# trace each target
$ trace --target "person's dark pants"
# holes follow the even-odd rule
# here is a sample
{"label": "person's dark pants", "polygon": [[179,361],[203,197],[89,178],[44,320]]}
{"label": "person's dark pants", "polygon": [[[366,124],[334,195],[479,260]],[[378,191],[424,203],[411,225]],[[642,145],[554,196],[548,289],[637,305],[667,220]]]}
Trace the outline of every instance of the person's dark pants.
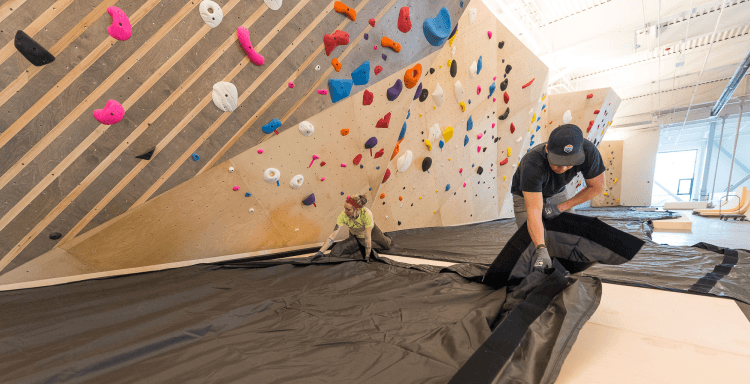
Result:
{"label": "person's dark pants", "polygon": [[[349,231],[349,237],[337,244],[331,251],[331,256],[335,257],[339,257],[343,255],[349,255],[359,253],[360,256],[363,256],[366,250],[365,238],[358,238]],[[371,234],[372,242],[372,248],[379,251],[390,250],[392,243],[392,239],[390,236],[383,233],[375,223]]]}

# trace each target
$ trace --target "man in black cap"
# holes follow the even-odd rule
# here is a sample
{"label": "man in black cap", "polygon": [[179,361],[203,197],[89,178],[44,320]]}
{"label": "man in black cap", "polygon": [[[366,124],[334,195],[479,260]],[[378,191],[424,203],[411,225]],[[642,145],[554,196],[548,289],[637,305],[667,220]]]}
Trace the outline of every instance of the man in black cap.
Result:
{"label": "man in black cap", "polygon": [[[531,239],[536,247],[534,267],[538,269],[550,268],[551,260],[545,244],[543,219],[551,219],[557,216],[563,211],[569,211],[574,207],[585,202],[602,193],[604,189],[604,174],[605,168],[600,153],[594,144],[584,139],[580,128],[571,124],[565,124],[551,131],[548,142],[540,144],[531,149],[522,159],[513,177],[511,191],[513,195],[514,211],[517,225],[519,229],[526,221]],[[580,171],[586,182],[586,188],[568,200],[565,194],[565,186],[576,176]]]}

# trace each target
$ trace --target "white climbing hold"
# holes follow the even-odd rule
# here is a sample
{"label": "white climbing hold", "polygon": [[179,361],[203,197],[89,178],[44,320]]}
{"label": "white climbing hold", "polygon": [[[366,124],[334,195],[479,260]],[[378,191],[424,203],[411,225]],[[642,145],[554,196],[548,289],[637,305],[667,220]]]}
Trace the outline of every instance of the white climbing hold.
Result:
{"label": "white climbing hold", "polygon": [[203,0],[199,6],[199,11],[201,16],[204,21],[209,27],[214,28],[218,26],[221,22],[223,18],[223,12],[220,6],[216,2],[208,0]]}
{"label": "white climbing hold", "polygon": [[413,155],[412,151],[408,150],[406,150],[405,154],[399,157],[397,161],[397,170],[400,172],[405,172],[409,167],[413,159]]}
{"label": "white climbing hold", "polygon": [[456,81],[455,85],[454,86],[456,97],[458,101],[462,101],[464,96],[464,90],[463,86],[460,81]]}
{"label": "white climbing hold", "polygon": [[230,112],[237,108],[238,100],[238,91],[234,84],[227,82],[218,82],[213,85],[212,99],[216,106],[223,111]]}
{"label": "white climbing hold", "polygon": [[523,136],[519,136],[516,140],[517,144],[518,143],[522,141],[524,137]]}
{"label": "white climbing hold", "polygon": [[252,208],[248,211],[251,213],[253,213],[255,211],[254,208]]}
{"label": "white climbing hold", "polygon": [[295,228],[295,232],[298,232],[299,230],[299,228]]}
{"label": "white climbing hold", "polygon": [[451,54],[452,56],[454,55],[456,50],[456,46],[453,46]]}
{"label": "white climbing hold", "polygon": [[266,5],[270,8],[269,9],[276,11],[277,10],[282,6],[282,0],[264,0]]}
{"label": "white climbing hold", "polygon": [[302,121],[299,125],[299,130],[302,135],[306,137],[308,137],[314,133],[314,128],[313,124],[307,121]]}
{"label": "white climbing hold", "polygon": [[476,17],[477,11],[475,8],[472,8],[468,10],[469,12],[469,17],[470,23],[471,25],[474,21]]}
{"label": "white climbing hold", "polygon": [[437,105],[437,106],[441,106],[444,101],[444,96],[443,91],[439,83],[438,83],[432,95]]}
{"label": "white climbing hold", "polygon": [[470,71],[470,77],[473,78],[477,75],[477,61],[474,61],[471,65],[469,69]]}
{"label": "white climbing hold", "polygon": [[296,175],[291,179],[290,183],[290,187],[293,189],[297,189],[302,186],[303,182],[304,184],[304,179],[303,175]]}
{"label": "white climbing hold", "polygon": [[430,129],[429,133],[429,137],[430,141],[437,143],[438,143],[440,139],[439,139],[442,135],[442,133],[438,124],[436,122]]}
{"label": "white climbing hold", "polygon": [[264,177],[265,181],[269,183],[273,183],[278,181],[280,177],[280,173],[278,169],[273,168],[269,168],[264,171]]}
{"label": "white climbing hold", "polygon": [[315,70],[318,71],[321,69],[320,65],[316,65]]}
{"label": "white climbing hold", "polygon": [[234,168],[233,167],[229,167],[228,170],[230,173],[234,172]]}
{"label": "white climbing hold", "polygon": [[388,217],[390,216],[385,216],[386,219],[390,218]]}
{"label": "white climbing hold", "polygon": [[565,124],[569,123],[572,119],[572,115],[569,109],[564,113],[563,118],[563,123]]}

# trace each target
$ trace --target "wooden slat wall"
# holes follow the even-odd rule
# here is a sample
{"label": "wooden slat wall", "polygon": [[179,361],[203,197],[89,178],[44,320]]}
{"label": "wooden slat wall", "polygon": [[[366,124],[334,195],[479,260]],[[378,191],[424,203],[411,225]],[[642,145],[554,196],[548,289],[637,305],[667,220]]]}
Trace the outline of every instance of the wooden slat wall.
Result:
{"label": "wooden slat wall", "polygon": [[[285,120],[282,129],[295,128],[298,122],[331,106],[330,98],[315,94],[316,88],[326,88],[327,77],[344,78],[363,61],[360,46],[378,45],[381,36],[371,32],[367,42],[361,36],[371,29],[366,20],[395,14],[401,6],[411,6],[414,29],[421,29],[421,22],[446,5],[456,21],[463,10],[456,1],[430,2],[430,8],[411,0],[352,0],[345,2],[359,11],[356,23],[331,10],[333,0],[286,0],[279,11],[270,11],[262,0],[220,0],[225,15],[222,24],[213,30],[204,25],[198,11],[199,1],[156,0],[117,1],[111,0],[77,0],[62,8],[68,1],[15,0],[0,5],[0,48],[11,45],[17,29],[30,28],[29,35],[56,55],[56,61],[44,67],[34,67],[14,50],[6,57],[0,56],[0,275],[44,253],[61,242],[69,242],[131,209],[137,201],[143,202],[160,195],[213,166],[269,138],[259,128],[274,117]],[[210,100],[211,87],[217,81],[232,81],[241,95],[252,88],[236,111],[227,114],[217,109]],[[105,32],[112,21],[105,9],[114,3],[130,16],[134,32],[129,41],[117,42]],[[434,51],[429,45],[397,54],[388,50],[388,61],[372,64],[385,67],[380,79]],[[114,126],[102,126],[92,117],[93,110],[102,108],[108,99],[116,99],[126,107],[126,118]],[[236,27],[243,24],[249,27],[252,41],[266,58],[265,66],[252,65],[236,42]],[[352,36],[350,46],[339,48],[329,57],[322,52],[322,35],[338,29],[346,31]],[[133,158],[156,145],[157,153],[149,162]],[[338,57],[345,65],[340,73],[330,71],[332,57]],[[67,236],[58,241],[48,239],[53,231]],[[193,151],[202,157],[197,163],[188,157]],[[286,88],[287,79],[294,79],[295,89]]]}

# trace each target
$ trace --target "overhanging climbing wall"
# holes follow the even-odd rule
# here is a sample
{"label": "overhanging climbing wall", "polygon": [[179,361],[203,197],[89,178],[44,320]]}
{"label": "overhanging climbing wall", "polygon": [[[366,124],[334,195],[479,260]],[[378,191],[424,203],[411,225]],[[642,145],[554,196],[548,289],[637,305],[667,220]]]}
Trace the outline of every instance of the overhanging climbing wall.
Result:
{"label": "overhanging climbing wall", "polygon": [[599,149],[606,168],[605,175],[605,188],[604,193],[595,197],[591,202],[592,206],[596,207],[609,206],[619,206],[620,202],[622,179],[622,161],[624,140],[616,140],[614,141],[604,141],[599,144]]}

